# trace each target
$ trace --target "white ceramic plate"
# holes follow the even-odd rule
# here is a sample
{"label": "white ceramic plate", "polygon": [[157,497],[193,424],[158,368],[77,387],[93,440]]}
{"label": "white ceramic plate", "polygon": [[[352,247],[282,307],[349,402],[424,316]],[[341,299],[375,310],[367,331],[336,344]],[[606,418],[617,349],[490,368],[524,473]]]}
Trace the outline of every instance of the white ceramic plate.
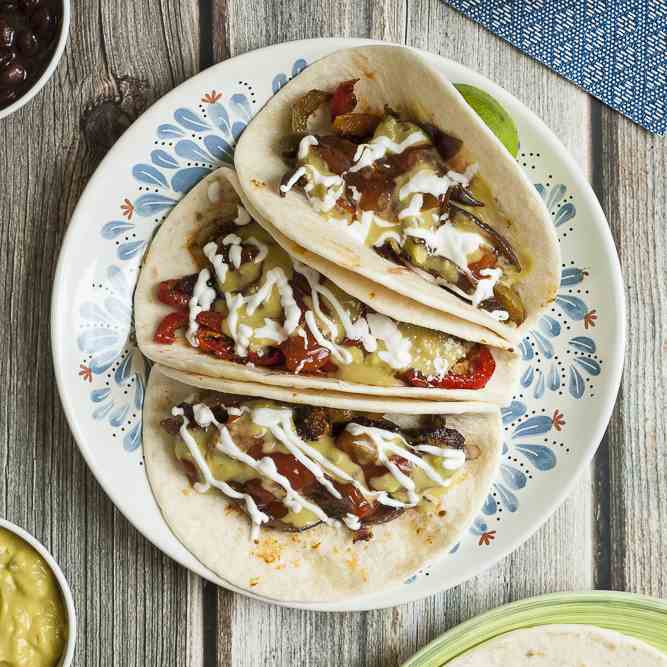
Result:
{"label": "white ceramic plate", "polygon": [[[148,366],[135,346],[132,319],[132,296],[142,255],[153,232],[186,190],[222,161],[231,162],[233,142],[252,116],[278,88],[309,63],[332,51],[369,42],[337,39],[294,42],[252,52],[210,68],[165,96],[135,122],[108,154],[89,183],[74,214],[63,245],[55,280],[52,307],[52,346],[58,386],[69,422],[82,453],[98,480],[122,513],[151,541],[178,562],[216,583],[221,582],[188,553],[170,532],[161,517],[144,474],[141,450],[141,411]],[[521,142],[519,160],[543,196],[552,214],[563,250],[562,282],[557,301],[520,345],[523,358],[522,379],[504,413],[504,454],[500,474],[467,535],[448,556],[393,590],[338,604],[300,605],[311,609],[358,610],[401,604],[453,586],[487,568],[531,536],[565,498],[577,475],[588,464],[607,426],[620,380],[624,345],[624,294],[618,259],[605,217],[584,176],[552,132],[515,98],[485,78],[456,63],[425,53],[425,57],[455,82],[470,83],[486,90],[505,106],[517,123]]]}

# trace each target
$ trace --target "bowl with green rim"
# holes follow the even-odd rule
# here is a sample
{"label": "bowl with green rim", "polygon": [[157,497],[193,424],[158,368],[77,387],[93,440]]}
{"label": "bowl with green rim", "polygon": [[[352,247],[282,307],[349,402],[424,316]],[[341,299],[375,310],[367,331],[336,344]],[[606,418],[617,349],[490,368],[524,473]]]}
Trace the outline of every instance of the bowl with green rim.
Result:
{"label": "bowl with green rim", "polygon": [[515,630],[543,625],[562,624],[584,624],[614,631],[645,642],[667,654],[667,601],[631,593],[608,591],[593,591],[581,593],[561,593],[549,594],[515,602],[493,609],[456,626],[433,641],[404,663],[401,667],[440,667],[476,647],[494,638]]}

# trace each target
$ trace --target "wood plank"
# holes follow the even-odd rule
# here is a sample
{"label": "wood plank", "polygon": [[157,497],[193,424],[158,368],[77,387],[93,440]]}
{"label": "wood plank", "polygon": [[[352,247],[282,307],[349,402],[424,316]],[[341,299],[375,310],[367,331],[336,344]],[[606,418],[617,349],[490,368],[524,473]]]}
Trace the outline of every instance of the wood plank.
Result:
{"label": "wood plank", "polygon": [[[364,664],[365,614],[318,615],[281,608],[253,601],[221,590],[219,596],[218,648],[220,664],[249,665],[295,665]],[[214,35],[214,52],[218,59],[228,55],[232,56],[275,43],[320,36],[354,36],[403,41],[406,2],[402,0],[384,0],[378,3],[371,0],[329,0],[315,5],[301,0],[285,3],[274,3],[269,0],[225,0],[217,6],[216,25],[224,24],[225,32]]]}
{"label": "wood plank", "polygon": [[294,40],[318,37],[369,37],[398,42],[403,41],[406,6],[406,0],[326,0],[316,3],[299,0],[277,3],[266,0],[213,0],[214,8],[213,24],[217,28],[213,38],[216,61],[269,45]]}
{"label": "wood plank", "polygon": [[[592,580],[590,474],[584,473],[570,499],[529,542],[490,571],[454,589],[420,602],[391,609],[358,614],[318,614],[278,608],[220,591],[219,649],[233,665],[327,665],[331,664],[378,665],[397,664],[446,629],[485,610],[511,600],[549,591],[590,588]],[[318,36],[368,36],[411,44],[450,57],[484,73],[518,96],[553,128],[580,163],[590,172],[589,107],[588,96],[436,0],[413,0],[408,4],[401,2],[325,2],[317,6],[298,1],[277,5],[267,0],[227,0],[223,3],[225,32],[216,38],[216,53],[233,55],[290,39]]]}
{"label": "wood plank", "polygon": [[88,470],[74,444],[57,397],[51,363],[48,322],[52,278],[62,237],[75,203],[99,159],[131,120],[146,106],[198,69],[197,11],[195,1],[153,0],[110,3],[94,1],[76,4],[67,52],[53,81],[26,108],[0,123],[0,172],[4,175],[0,202],[0,278],[3,324],[0,328],[0,381],[4,389],[0,409],[0,514],[26,527],[50,547],[65,571],[73,588],[80,626],[76,665],[200,665],[202,648],[189,646],[189,637],[197,635],[201,583],[150,545],[115,509]]}
{"label": "wood plank", "polygon": [[[373,638],[378,648],[370,651],[372,666],[401,661],[448,628],[491,608],[509,601],[560,590],[579,590],[592,587],[590,472],[585,471],[568,500],[535,536],[491,570],[448,592],[389,612],[383,611],[370,613],[368,638]],[[411,2],[408,16],[407,43],[453,59],[487,76],[515,95],[542,118],[556,133],[590,176],[589,100],[584,93],[437,0]]]}
{"label": "wood plank", "polygon": [[667,429],[665,419],[667,400],[667,225],[667,145],[663,137],[652,135],[611,110],[603,108],[601,114],[603,206],[608,216],[620,255],[626,287],[628,336],[622,390],[609,430],[610,527],[610,583],[612,588],[665,597],[667,593],[667,533],[664,528],[667,517]]}

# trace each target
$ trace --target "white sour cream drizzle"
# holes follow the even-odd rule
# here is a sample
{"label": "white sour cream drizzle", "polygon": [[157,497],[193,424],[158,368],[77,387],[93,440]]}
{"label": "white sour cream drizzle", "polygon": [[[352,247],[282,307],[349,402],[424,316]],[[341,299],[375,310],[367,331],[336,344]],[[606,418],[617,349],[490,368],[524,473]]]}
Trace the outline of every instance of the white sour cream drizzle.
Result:
{"label": "white sour cream drizzle", "polygon": [[408,206],[404,209],[400,211],[398,215],[398,219],[401,220],[407,217],[411,217],[419,215],[421,211],[423,204],[423,195],[419,193],[415,193],[411,198]]}
{"label": "white sour cream drizzle", "polygon": [[[374,497],[383,505],[396,508],[414,507],[420,500],[414,482],[387,456],[393,454],[402,457],[421,469],[437,486],[450,486],[450,480],[442,478],[432,466],[405,447],[410,447],[400,434],[374,427],[367,427],[352,423],[345,428],[354,437],[366,437],[376,446],[379,461],[408,493],[408,503],[393,498],[385,491],[373,491],[329,460],[315,448],[300,438],[295,429],[290,408],[254,408],[250,417],[256,425],[266,428],[315,478],[334,498],[341,499],[341,495],[327,475],[333,475],[351,484],[366,497]],[[273,460],[267,456],[256,460],[238,447],[226,426],[218,422],[209,407],[203,404],[195,404],[193,408],[194,421],[203,429],[213,426],[218,430],[219,436],[215,444],[216,450],[246,465],[281,487],[286,492],[281,501],[292,513],[298,513],[305,508],[328,525],[337,526],[339,522],[331,518],[317,505],[298,493],[286,477],[279,473]],[[193,436],[187,430],[189,422],[182,408],[174,407],[171,414],[183,418],[179,433],[207,484],[195,484],[195,490],[202,493],[213,486],[232,499],[244,501],[253,525],[252,539],[257,539],[260,526],[270,518],[259,509],[251,496],[237,491],[227,484],[215,479]],[[443,457],[442,468],[454,471],[465,464],[465,451],[421,445],[410,449]],[[348,513],[341,520],[350,530],[358,530],[362,524],[356,515]],[[239,415],[248,411],[247,406],[240,408],[226,408],[229,414]]]}
{"label": "white sour cream drizzle", "polygon": [[410,195],[419,194],[430,194],[437,198],[445,194],[454,183],[447,175],[439,176],[433,172],[424,170],[418,172],[406,183],[399,189],[399,200],[406,200]]}
{"label": "white sour cream drizzle", "polygon": [[[395,369],[408,367],[412,361],[409,341],[403,337],[394,321],[382,315],[370,314],[365,318],[361,317],[353,322],[349,313],[329,288],[319,282],[321,274],[293,258],[294,269],[306,278],[311,291],[312,310],[307,311],[304,316],[306,325],[319,345],[328,349],[338,362],[346,365],[352,363],[353,355],[345,346],[337,344],[333,339],[339,335],[338,325],[322,311],[320,297],[324,297],[339,319],[346,338],[360,341],[368,353],[378,350],[378,340],[383,340],[386,349],[379,352],[380,358]],[[240,293],[225,293],[228,315],[226,321],[230,337],[234,340],[236,355],[246,357],[252,337],[264,338],[280,344],[298,329],[302,313],[294,298],[292,289],[282,268],[276,266],[267,273],[264,281],[257,292],[247,297]],[[186,336],[192,347],[197,347],[196,333],[199,328],[195,318],[203,310],[209,310],[215,298],[215,291],[205,285],[211,276],[207,268],[200,272],[190,303],[190,324]],[[245,307],[246,314],[252,316],[260,306],[270,298],[275,285],[279,291],[285,318],[282,325],[269,318],[265,318],[263,326],[257,329],[240,322],[241,311]],[[221,256],[216,254],[215,242],[204,246],[204,252],[211,262],[218,278],[223,284],[228,268]],[[328,331],[328,337],[320,330],[320,322]],[[301,336],[307,339],[304,331]]]}
{"label": "white sour cream drizzle", "polygon": [[349,350],[346,350],[344,346],[339,345],[325,337],[320,330],[313,311],[310,310],[305,313],[305,321],[313,336],[319,345],[329,350],[334,359],[346,365],[351,363],[353,359],[352,355]]}
{"label": "white sour cream drizzle", "polygon": [[202,249],[204,254],[211,263],[213,267],[219,285],[222,286],[226,279],[229,267],[224,260],[224,256],[217,253],[218,245],[214,242],[208,242]]}
{"label": "white sour cream drizzle", "polygon": [[212,474],[198,446],[196,441],[187,429],[189,422],[182,408],[175,407],[171,411],[173,416],[182,416],[182,422],[179,431],[182,440],[188,449],[205,481],[204,485],[197,483],[194,489],[201,493],[206,492],[211,486],[217,489],[230,498],[243,501],[252,523],[252,531],[251,536],[253,540],[258,539],[260,525],[269,521],[269,517],[258,508],[254,499],[248,494],[238,492],[223,481],[216,480]]}
{"label": "white sour cream drizzle", "polygon": [[234,223],[238,226],[245,226],[251,222],[251,218],[244,207],[238,204],[237,209],[237,215],[235,219],[234,218]]}
{"label": "white sour cream drizzle", "polygon": [[379,462],[387,468],[392,475],[407,492],[408,496],[408,503],[403,503],[390,497],[384,491],[384,496],[378,495],[378,501],[383,504],[395,507],[413,507],[418,503],[419,497],[415,489],[415,485],[412,479],[403,473],[395,463],[389,459],[388,454],[395,454],[407,460],[417,467],[421,468],[426,475],[438,485],[446,487],[450,485],[451,481],[447,479],[443,479],[434,468],[425,461],[407,449],[408,444],[402,435],[375,427],[363,426],[353,423],[346,425],[346,430],[354,437],[368,437],[376,448]]}
{"label": "white sour cream drizzle", "polygon": [[371,333],[385,343],[386,349],[378,352],[378,356],[393,369],[399,369],[407,367],[412,361],[412,357],[410,351],[412,345],[410,340],[403,337],[396,323],[387,317],[379,314],[371,313],[367,317]]}
{"label": "white sour cream drizzle", "polygon": [[[475,291],[472,296],[472,301],[473,305],[477,306],[484,301],[494,296],[494,288],[498,281],[502,275],[502,270],[498,269],[487,268],[481,270],[479,274],[484,277],[478,281]],[[509,319],[509,313],[504,310],[494,310],[489,313],[493,318],[503,322]]]}
{"label": "white sour cream drizzle", "polygon": [[246,313],[252,316],[261,305],[271,297],[274,286],[279,290],[281,305],[285,313],[285,320],[283,326],[266,324],[272,321],[265,317],[264,333],[270,332],[267,338],[283,341],[297,328],[300,318],[301,312],[294,299],[292,290],[282,268],[275,267],[267,273],[264,282],[257,292],[247,297],[240,293],[232,294],[226,292],[225,297],[228,310],[227,324],[230,336],[235,342],[235,353],[239,356],[247,356],[252,335],[257,335],[257,331],[248,325],[239,323],[241,308],[245,306]]}
{"label": "white sour cream drizzle", "polygon": [[303,137],[299,143],[298,152],[298,160],[305,160],[311,147],[319,145],[319,143],[316,137],[312,135],[308,135]]}
{"label": "white sour cream drizzle", "polygon": [[482,302],[492,297],[494,293],[494,287],[502,275],[502,271],[499,269],[485,268],[479,272],[482,277],[478,282],[474,293],[472,296],[472,301],[473,305],[477,306]]}
{"label": "white sour cream drizzle", "polygon": [[480,246],[485,245],[484,237],[476,233],[457,230],[453,224],[444,223],[435,230],[417,226],[404,228],[404,235],[422,239],[433,253],[448,259],[464,271],[467,267],[467,256],[478,250]]}
{"label": "white sour cream drizzle", "polygon": [[198,347],[199,343],[196,336],[199,326],[196,320],[197,316],[202,312],[210,310],[216,296],[216,291],[208,286],[207,284],[211,277],[208,269],[202,269],[199,274],[193,290],[193,294],[189,301],[189,319],[188,328],[186,332],[186,338],[192,347]]}
{"label": "white sour cream drizzle", "polygon": [[377,160],[384,158],[387,153],[392,154],[400,154],[409,147],[421,143],[425,143],[427,139],[426,135],[420,131],[416,131],[407,136],[402,142],[397,143],[383,135],[373,138],[369,143],[359,145],[353,159],[354,164],[348,171],[355,172],[372,165]]}
{"label": "white sour cream drizzle", "polygon": [[[323,175],[316,168],[311,165],[306,165],[298,168],[290,178],[286,184],[280,186],[281,193],[286,193],[293,188],[293,187],[302,176],[308,176],[304,190],[310,202],[317,211],[325,213],[329,211],[335,206],[337,201],[342,195],[345,189],[345,183],[341,176],[335,175]],[[322,186],[324,190],[324,196],[320,198],[312,194],[314,189],[318,186]],[[299,152],[301,152],[301,144],[310,137],[306,137],[301,141]],[[307,150],[302,159],[307,155]]]}
{"label": "white sour cream drizzle", "polygon": [[464,466],[466,458],[465,449],[449,448],[445,448],[428,445],[418,445],[413,448],[418,451],[437,456],[443,458],[442,467],[447,470],[457,470]]}
{"label": "white sour cream drizzle", "polygon": [[371,334],[368,321],[362,317],[353,322],[349,313],[331,291],[319,282],[320,274],[306,265],[293,258],[293,264],[296,271],[305,277],[311,290],[311,298],[314,311],[321,320],[327,323],[332,336],[337,335],[338,331],[336,326],[322,311],[319,304],[319,296],[322,295],[336,312],[342,324],[346,338],[361,341],[368,352],[374,352],[377,348],[377,342],[375,336]]}
{"label": "white sour cream drizzle", "polygon": [[[221,288],[226,279],[229,267],[226,263],[223,255],[218,253],[218,245],[213,241],[206,244],[202,249],[203,253],[211,263],[220,286]],[[238,270],[241,264],[242,256],[242,239],[235,234],[229,234],[222,240],[223,246],[230,246],[228,253],[233,266]],[[254,258],[253,263],[260,263],[265,259],[268,253],[268,247],[254,237],[250,237],[244,242],[253,245],[258,249],[258,255]],[[238,211],[245,211],[241,206]],[[248,224],[243,221],[243,225]]]}

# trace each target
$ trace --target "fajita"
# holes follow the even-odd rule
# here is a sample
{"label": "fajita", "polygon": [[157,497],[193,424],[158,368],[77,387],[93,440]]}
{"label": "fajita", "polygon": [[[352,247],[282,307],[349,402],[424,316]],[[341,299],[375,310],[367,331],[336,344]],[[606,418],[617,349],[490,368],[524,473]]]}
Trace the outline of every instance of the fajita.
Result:
{"label": "fajita", "polygon": [[499,461],[501,443],[499,408],[486,404],[423,402],[300,390],[231,381],[221,382],[156,366],[151,373],[144,410],[144,455],[149,481],[167,524],[186,547],[210,569],[230,584],[276,600],[325,601],[369,593],[399,582],[452,547],[481,506]]}
{"label": "fajita", "polygon": [[152,360],[173,368],[209,376],[284,386],[412,398],[504,401],[517,373],[517,355],[506,349],[510,344],[490,331],[396,295],[301,248],[265,222],[263,227],[254,221],[237,194],[238,183],[233,170],[222,168],[202,181],[172,212],[155,236],[145,259],[135,295],[136,334],[140,349]]}
{"label": "fajita", "polygon": [[368,46],[339,51],[315,63],[282,88],[257,115],[242,136],[235,151],[235,164],[246,199],[260,222],[267,222],[295,242],[335,264],[421,303],[487,327],[510,340],[517,341],[525,329],[554,298],[559,284],[560,254],[553,226],[542,199],[506,149],[468,106],[452,84],[409,49],[393,46]]}

